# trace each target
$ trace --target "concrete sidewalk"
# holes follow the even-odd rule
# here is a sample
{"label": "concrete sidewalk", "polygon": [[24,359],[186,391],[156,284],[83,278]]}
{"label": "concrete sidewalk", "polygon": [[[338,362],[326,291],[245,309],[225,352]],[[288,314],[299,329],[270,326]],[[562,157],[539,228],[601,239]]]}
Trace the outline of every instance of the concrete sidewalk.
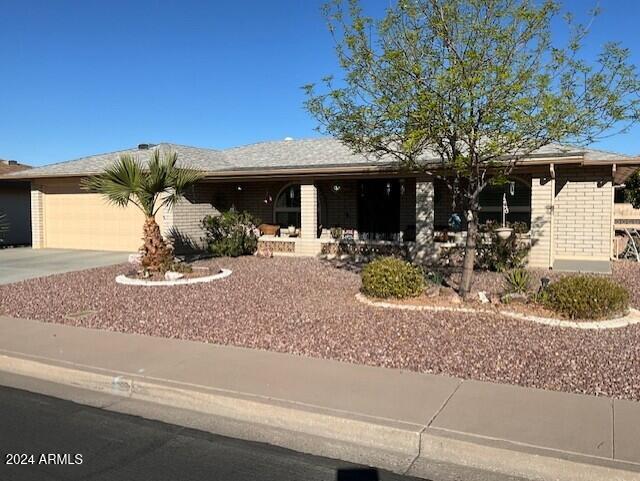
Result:
{"label": "concrete sidewalk", "polygon": [[[525,479],[640,479],[640,403],[524,388],[322,360],[262,351],[102,331],[0,317],[0,371],[33,377],[117,396],[120,401],[109,403],[110,410],[131,411],[129,400],[147,401],[173,408],[188,409],[244,424],[237,432],[228,424],[224,434],[264,441],[303,451],[373,465],[417,476],[429,476],[434,463],[448,462]],[[205,428],[216,432],[220,423]],[[162,409],[154,410],[161,419]]]}

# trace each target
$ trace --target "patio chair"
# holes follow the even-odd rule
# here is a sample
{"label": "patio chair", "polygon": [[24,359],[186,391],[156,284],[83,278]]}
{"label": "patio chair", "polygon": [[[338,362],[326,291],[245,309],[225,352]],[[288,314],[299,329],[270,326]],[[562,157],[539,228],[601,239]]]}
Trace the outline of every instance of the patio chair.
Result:
{"label": "patio chair", "polygon": [[619,256],[620,259],[629,259],[637,261],[635,262],[640,262],[640,233],[637,229],[633,228],[625,228],[624,231],[628,239],[627,244],[622,252]]}

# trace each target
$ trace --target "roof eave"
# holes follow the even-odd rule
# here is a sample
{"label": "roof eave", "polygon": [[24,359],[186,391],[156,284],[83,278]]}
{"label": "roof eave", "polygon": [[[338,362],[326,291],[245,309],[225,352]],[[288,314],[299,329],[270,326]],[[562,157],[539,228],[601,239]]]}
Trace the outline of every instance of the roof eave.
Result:
{"label": "roof eave", "polygon": [[[203,171],[205,179],[213,180],[218,179],[257,178],[284,176],[319,177],[331,175],[351,175],[377,173],[396,173],[407,172],[407,169],[399,168],[397,163],[389,163],[373,162],[353,165],[338,164],[319,166],[303,166],[260,168],[231,169],[215,171]],[[584,159],[583,155],[569,154],[558,155],[534,156],[515,162],[515,166],[521,169],[552,164],[559,165],[604,166],[611,165],[640,167],[640,157],[624,157],[609,159]],[[80,178],[98,174],[101,172],[88,172],[65,174],[48,173],[40,175],[32,170],[0,176],[0,180],[39,180],[59,178]],[[414,170],[414,173],[440,169],[439,162],[427,161],[418,169]]]}

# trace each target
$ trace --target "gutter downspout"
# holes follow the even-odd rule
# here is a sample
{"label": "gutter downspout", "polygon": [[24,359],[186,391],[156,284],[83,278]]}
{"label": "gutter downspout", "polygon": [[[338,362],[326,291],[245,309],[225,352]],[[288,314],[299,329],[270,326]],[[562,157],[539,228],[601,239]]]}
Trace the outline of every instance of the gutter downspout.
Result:
{"label": "gutter downspout", "polygon": [[614,249],[615,231],[615,177],[617,169],[617,165],[614,163],[612,166],[612,176],[611,183],[612,181],[611,196],[610,227],[610,260],[615,260],[617,252],[617,249]]}

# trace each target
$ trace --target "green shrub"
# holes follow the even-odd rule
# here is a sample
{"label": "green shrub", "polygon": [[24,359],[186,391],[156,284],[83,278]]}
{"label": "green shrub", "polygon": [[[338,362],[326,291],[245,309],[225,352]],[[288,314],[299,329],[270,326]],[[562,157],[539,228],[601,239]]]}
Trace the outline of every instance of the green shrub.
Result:
{"label": "green shrub", "polygon": [[502,272],[512,269],[518,269],[524,266],[530,248],[529,244],[520,240],[517,234],[521,234],[527,230],[526,225],[522,223],[515,223],[509,226],[515,229],[511,236],[505,240],[499,238],[496,231],[499,226],[496,222],[488,221],[481,229],[482,233],[478,241],[476,261],[476,267],[482,270],[486,270]]}
{"label": "green shrub", "polygon": [[508,292],[512,293],[525,294],[529,289],[531,282],[531,276],[529,272],[525,269],[521,269],[512,270],[504,274],[504,281]]}
{"label": "green shrub", "polygon": [[627,290],[606,278],[583,275],[566,277],[550,285],[541,297],[541,302],[547,307],[567,317],[574,319],[599,319],[613,317],[624,314],[628,311],[629,295]]}
{"label": "green shrub", "polygon": [[381,257],[373,261],[366,265],[362,272],[362,292],[366,295],[379,298],[395,298],[400,299],[418,296],[423,292],[425,285],[424,275],[421,269],[409,263],[399,259],[391,257]]}
{"label": "green shrub", "polygon": [[202,226],[205,232],[205,241],[207,246],[207,250],[214,256],[228,256],[235,257],[243,255],[251,255],[256,251],[258,240],[258,230],[256,226],[259,222],[257,219],[247,212],[238,212],[234,210],[230,210],[224,212],[217,216],[208,216],[203,219]]}

